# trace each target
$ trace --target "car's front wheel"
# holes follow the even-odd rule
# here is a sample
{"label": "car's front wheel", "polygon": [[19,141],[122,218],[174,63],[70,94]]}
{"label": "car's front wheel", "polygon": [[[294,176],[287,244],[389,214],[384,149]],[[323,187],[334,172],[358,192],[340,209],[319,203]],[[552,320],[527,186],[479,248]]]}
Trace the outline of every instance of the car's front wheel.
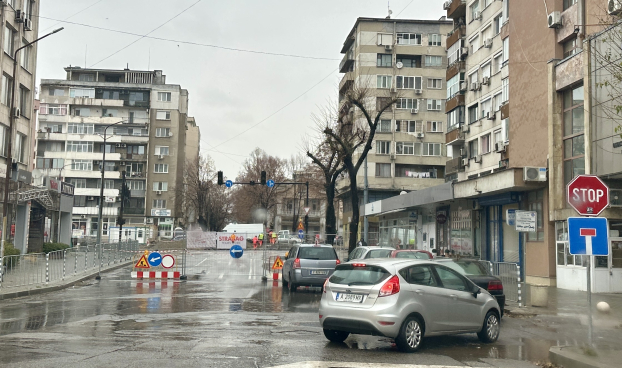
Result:
{"label": "car's front wheel", "polygon": [[343,342],[349,336],[349,332],[331,330],[327,329],[323,329],[323,332],[325,336],[329,341],[339,343]]}
{"label": "car's front wheel", "polygon": [[498,339],[500,331],[500,322],[498,314],[492,310],[487,313],[481,330],[477,334],[479,338],[482,342],[489,343],[495,342]]}
{"label": "car's front wheel", "polygon": [[401,351],[408,352],[414,352],[420,349],[423,339],[424,332],[419,318],[413,316],[407,318],[402,325],[400,332],[398,336],[395,340],[397,346]]}

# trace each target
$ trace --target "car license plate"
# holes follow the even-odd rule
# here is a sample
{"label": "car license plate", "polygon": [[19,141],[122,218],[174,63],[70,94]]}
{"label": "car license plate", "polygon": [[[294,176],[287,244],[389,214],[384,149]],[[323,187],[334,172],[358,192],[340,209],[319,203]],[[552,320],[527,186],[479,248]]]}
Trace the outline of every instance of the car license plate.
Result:
{"label": "car license plate", "polygon": [[342,302],[346,302],[361,303],[363,299],[363,295],[361,294],[338,293],[337,293],[336,300]]}
{"label": "car license plate", "polygon": [[326,270],[311,270],[310,273],[312,275],[327,275],[328,273],[328,271]]}

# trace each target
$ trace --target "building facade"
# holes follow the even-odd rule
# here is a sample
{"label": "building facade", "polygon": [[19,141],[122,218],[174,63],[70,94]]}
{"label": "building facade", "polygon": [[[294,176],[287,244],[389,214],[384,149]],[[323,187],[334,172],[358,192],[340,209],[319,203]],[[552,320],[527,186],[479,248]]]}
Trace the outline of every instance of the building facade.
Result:
{"label": "building facade", "polygon": [[[59,177],[75,186],[75,192],[72,225],[74,238],[93,237],[100,231],[105,242],[119,237],[117,224],[122,197],[120,191],[124,174],[130,196],[125,199],[123,214],[125,222],[122,238],[129,237],[145,241],[150,238],[170,238],[181,217],[181,200],[178,189],[182,187],[186,152],[186,130],[189,93],[178,85],[166,84],[166,76],[159,70],[149,71],[86,69],[68,66],[66,80],[43,79],[41,83],[38,143],[36,167],[44,172],[44,176]],[[98,229],[98,216],[102,160],[105,151],[103,216],[102,229]]]}
{"label": "building facade", "polygon": [[[341,51],[344,56],[339,69],[344,75],[339,85],[340,104],[350,88],[365,86],[371,91],[370,95],[378,108],[386,98],[398,96],[397,103],[383,113],[375,136],[374,145],[367,157],[367,175],[369,183],[369,203],[396,195],[403,191],[418,190],[440,184],[444,182],[447,151],[445,145],[445,79],[447,60],[445,49],[447,34],[453,25],[448,21],[358,18],[346,40]],[[357,174],[357,182],[362,191],[350,194],[348,179],[341,180],[338,185],[344,205],[343,215],[344,231],[344,241],[348,241],[349,236],[360,238],[360,234],[350,234],[348,225],[352,212],[348,196],[357,195],[363,197],[362,192],[365,172],[362,168]],[[372,216],[369,227],[370,244],[391,242],[389,238],[379,239],[381,220]]]}

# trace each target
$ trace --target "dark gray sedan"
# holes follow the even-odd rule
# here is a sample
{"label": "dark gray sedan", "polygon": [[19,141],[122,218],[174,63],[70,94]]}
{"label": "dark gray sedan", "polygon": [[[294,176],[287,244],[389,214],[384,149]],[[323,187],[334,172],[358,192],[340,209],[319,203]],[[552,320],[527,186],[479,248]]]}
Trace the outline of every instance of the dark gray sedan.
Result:
{"label": "dark gray sedan", "polygon": [[336,266],[340,263],[334,248],[330,245],[301,244],[293,246],[289,251],[283,265],[282,274],[282,282],[284,288],[288,287],[290,292],[294,292],[298,286],[322,286],[328,277],[332,275]]}

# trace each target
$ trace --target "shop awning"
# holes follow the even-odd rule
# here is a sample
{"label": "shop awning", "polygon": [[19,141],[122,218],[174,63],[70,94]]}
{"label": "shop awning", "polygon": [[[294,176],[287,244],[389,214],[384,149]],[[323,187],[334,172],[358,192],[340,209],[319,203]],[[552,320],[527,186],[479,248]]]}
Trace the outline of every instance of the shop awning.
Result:
{"label": "shop awning", "polygon": [[[453,183],[447,183],[397,196],[393,197],[370,204],[361,206],[361,214],[365,215],[384,215],[390,213],[398,212],[411,209],[415,207],[438,203],[454,199],[453,192]],[[365,208],[369,209],[366,214]]]}

